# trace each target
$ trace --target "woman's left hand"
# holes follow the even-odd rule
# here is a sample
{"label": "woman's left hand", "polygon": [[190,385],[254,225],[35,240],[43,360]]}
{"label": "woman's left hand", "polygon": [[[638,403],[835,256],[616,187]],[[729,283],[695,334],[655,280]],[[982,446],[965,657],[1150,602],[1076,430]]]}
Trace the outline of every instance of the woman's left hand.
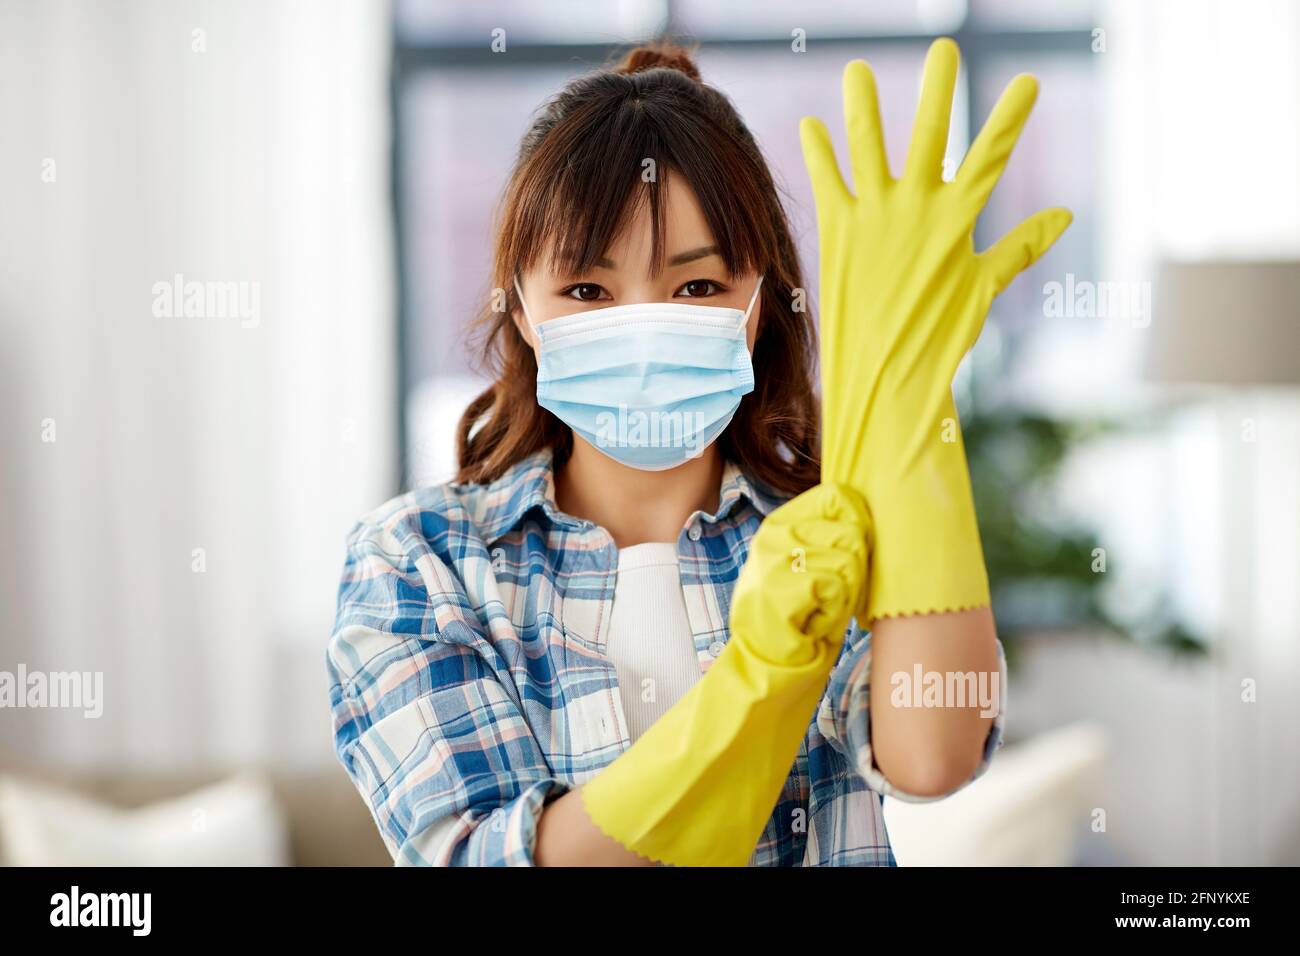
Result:
{"label": "woman's left hand", "polygon": [[988,603],[987,584],[951,389],[958,364],[976,340],[994,297],[1050,247],[1072,220],[1067,209],[1047,209],[1027,219],[984,253],[974,251],[974,223],[1002,172],[1035,100],[1038,84],[1031,75],[1017,76],[1008,86],[951,183],[941,177],[959,57],[955,42],[942,38],[931,46],[904,175],[894,181],[887,166],[872,72],[863,60],[852,61],[844,71],[843,92],[854,192],[842,180],[826,125],[809,116],[800,123],[801,140],[816,201],[820,244],[821,363],[823,394],[823,481],[847,484],[865,495],[876,529],[868,618],[980,606]]}

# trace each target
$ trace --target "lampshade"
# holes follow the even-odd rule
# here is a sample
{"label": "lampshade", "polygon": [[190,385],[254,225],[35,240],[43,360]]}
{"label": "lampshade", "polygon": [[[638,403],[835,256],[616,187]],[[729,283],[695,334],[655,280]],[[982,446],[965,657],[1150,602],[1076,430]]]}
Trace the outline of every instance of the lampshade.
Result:
{"label": "lampshade", "polygon": [[1155,294],[1155,313],[1144,378],[1161,383],[1243,385],[1283,385],[1300,383],[1300,261],[1212,261],[1166,262],[1160,268]]}

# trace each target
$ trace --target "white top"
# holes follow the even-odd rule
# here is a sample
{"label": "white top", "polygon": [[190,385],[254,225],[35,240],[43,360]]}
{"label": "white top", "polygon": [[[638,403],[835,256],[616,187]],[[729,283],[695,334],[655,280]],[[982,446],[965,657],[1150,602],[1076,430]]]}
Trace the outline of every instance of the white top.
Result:
{"label": "white top", "polygon": [[620,548],[607,651],[616,668],[629,736],[633,742],[677,701],[701,676],[680,582],[676,546],[672,543],[649,543]]}

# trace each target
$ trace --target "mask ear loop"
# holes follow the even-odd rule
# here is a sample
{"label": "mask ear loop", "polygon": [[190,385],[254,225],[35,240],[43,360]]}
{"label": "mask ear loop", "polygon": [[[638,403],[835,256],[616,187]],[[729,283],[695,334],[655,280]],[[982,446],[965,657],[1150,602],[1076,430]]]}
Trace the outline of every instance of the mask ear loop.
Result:
{"label": "mask ear loop", "polygon": [[760,274],[756,287],[742,318],[742,322],[739,327],[738,332],[738,338],[745,338],[749,318],[762,286],[764,276]]}
{"label": "mask ear loop", "polygon": [[520,303],[521,307],[530,326],[533,325],[529,311],[525,301],[519,282],[517,274],[513,278],[513,284]]}

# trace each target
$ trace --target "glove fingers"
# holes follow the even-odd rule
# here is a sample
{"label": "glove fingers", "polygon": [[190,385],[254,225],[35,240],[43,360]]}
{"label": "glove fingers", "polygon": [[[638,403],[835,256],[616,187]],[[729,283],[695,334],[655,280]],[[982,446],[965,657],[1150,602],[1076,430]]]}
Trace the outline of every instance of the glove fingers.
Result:
{"label": "glove fingers", "polygon": [[956,44],[949,38],[940,38],[931,45],[925,62],[922,91],[915,118],[906,166],[905,179],[919,185],[937,185],[942,179],[942,163],[947,144],[953,97],[960,57]]}
{"label": "glove fingers", "polygon": [[[783,622],[787,630],[812,638],[839,638],[848,619],[861,604],[865,591],[869,556],[868,527],[860,521],[827,518],[804,502],[793,512],[782,515],[794,502],[787,503],[761,525],[733,597],[737,606],[754,605],[749,612],[758,619]],[[814,506],[840,507],[833,494],[808,493]]]}
{"label": "glove fingers", "polygon": [[1000,294],[1018,274],[1030,266],[1051,247],[1072,221],[1072,214],[1066,209],[1057,207],[1040,211],[1022,222],[986,251],[978,256],[988,273],[996,294]]}
{"label": "glove fingers", "polygon": [[851,196],[841,177],[830,135],[824,123],[815,117],[807,116],[800,121],[799,127],[802,150],[820,220],[834,204],[850,200]]}
{"label": "glove fingers", "polygon": [[878,194],[891,179],[885,151],[874,75],[866,61],[858,59],[850,62],[843,72],[842,88],[845,123],[851,158],[854,192],[859,198]]}
{"label": "glove fingers", "polygon": [[765,524],[773,522],[777,524],[797,524],[809,521],[826,520],[857,525],[864,535],[869,535],[871,523],[866,503],[861,494],[849,486],[829,481],[824,482],[802,493],[775,511]]}
{"label": "glove fingers", "polygon": [[1020,74],[1007,85],[993,111],[968,152],[955,180],[956,185],[968,194],[975,210],[981,210],[1000,177],[1029,116],[1037,96],[1038,87],[1037,80],[1029,74]]}
{"label": "glove fingers", "polygon": [[[866,551],[856,556],[850,551],[803,550],[796,544],[781,554],[768,555],[756,562],[752,572],[761,575],[761,584],[742,590],[738,584],[736,606],[742,608],[757,597],[762,607],[750,612],[751,618],[764,623],[763,645],[772,658],[792,661],[814,650],[806,644],[809,639],[839,639],[848,619],[859,605],[866,588]],[[779,630],[774,626],[785,625]]]}

